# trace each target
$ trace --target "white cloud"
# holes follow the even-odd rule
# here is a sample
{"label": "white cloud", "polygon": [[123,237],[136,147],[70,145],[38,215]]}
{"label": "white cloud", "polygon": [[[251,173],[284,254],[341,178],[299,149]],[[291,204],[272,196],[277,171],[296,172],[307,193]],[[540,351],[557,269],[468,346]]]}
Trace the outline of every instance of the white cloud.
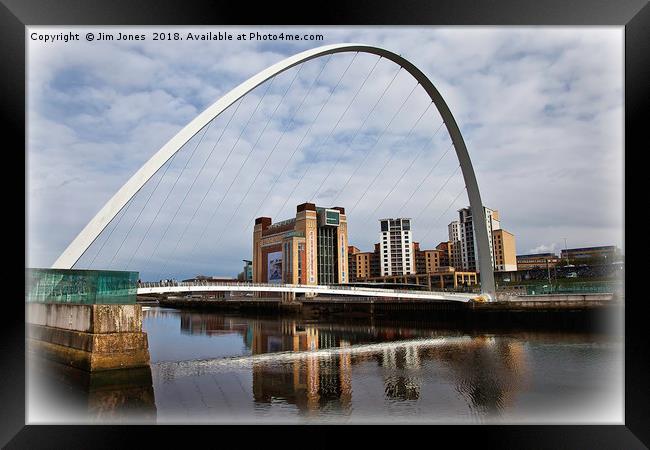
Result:
{"label": "white cloud", "polygon": [[[128,42],[80,42],[69,45],[46,45],[30,41],[28,56],[28,240],[30,266],[48,266],[120,186],[173,135],[211,103],[256,72],[296,52],[322,44],[338,42],[364,42],[382,46],[408,58],[431,78],[452,110],[467,142],[485,205],[501,210],[503,226],[517,236],[517,248],[545,249],[566,237],[572,246],[622,244],[622,138],[623,36],[621,28],[325,28],[308,29],[325,35],[326,42]],[[158,177],[153,178],[137,196],[94,265],[122,269],[142,240],[132,264],[154,277],[166,258],[186,262],[172,265],[185,275],[197,272],[234,274],[250,252],[250,221],[257,215],[270,215],[276,220],[292,216],[296,204],[304,201],[333,202],[348,209],[351,243],[370,250],[377,236],[376,218],[401,214],[420,218],[414,225],[415,239],[428,247],[446,238],[446,225],[467,202],[464,195],[450,205],[464,184],[459,173],[423,212],[423,208],[459,163],[450,150],[420,188],[416,189],[450,144],[446,130],[440,131],[388,198],[386,194],[442,121],[433,108],[408,139],[403,138],[429,101],[419,87],[380,140],[376,141],[415,83],[403,70],[372,113],[368,113],[398,70],[390,61],[381,60],[353,102],[353,97],[377,59],[360,53],[330,98],[331,91],[354,55],[333,55],[316,86],[298,108],[326,59],[306,62],[285,98],[284,94],[298,68],[280,74],[252,117],[267,85],[260,86],[245,98],[204,168],[200,169],[236,106],[217,118],[180,179],[176,181],[199,137],[195,137],[172,162],[164,180],[147,203]],[[88,263],[112,229],[111,224],[84,257]],[[397,152],[355,209],[354,205],[393,152]],[[308,175],[286,201],[304,171]],[[185,240],[172,252],[182,233]],[[346,189],[337,195],[355,169]],[[202,209],[191,218],[202,199]],[[158,212],[155,225],[146,230]],[[176,215],[166,234],[167,222]],[[139,213],[138,223],[127,233]],[[112,258],[123,239],[121,251]],[[163,242],[150,258],[158,241]],[[183,206],[177,205],[189,193]]]}
{"label": "white cloud", "polygon": [[556,253],[556,249],[557,245],[556,243],[551,243],[549,244],[542,244],[536,247],[532,248],[528,251],[529,254],[544,253]]}

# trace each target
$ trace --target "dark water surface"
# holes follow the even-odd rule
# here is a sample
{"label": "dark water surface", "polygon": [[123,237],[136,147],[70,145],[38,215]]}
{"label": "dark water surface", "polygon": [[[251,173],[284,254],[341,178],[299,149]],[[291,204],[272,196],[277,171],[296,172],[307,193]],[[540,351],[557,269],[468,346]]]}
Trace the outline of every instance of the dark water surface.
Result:
{"label": "dark water surface", "polygon": [[[148,334],[151,358],[150,374],[134,372],[121,376],[126,382],[97,377],[86,383],[85,395],[77,394],[80,389],[39,390],[30,403],[30,422],[82,421],[89,422],[105,421],[175,423],[302,423],[307,422],[348,423],[621,423],[623,414],[623,339],[604,333],[555,331],[475,331],[430,325],[424,320],[378,320],[369,318],[352,321],[310,320],[277,316],[259,317],[145,306],[143,327]],[[55,414],[51,405],[63,401],[78,408],[74,415]],[[50,408],[32,402],[50,396]]]}

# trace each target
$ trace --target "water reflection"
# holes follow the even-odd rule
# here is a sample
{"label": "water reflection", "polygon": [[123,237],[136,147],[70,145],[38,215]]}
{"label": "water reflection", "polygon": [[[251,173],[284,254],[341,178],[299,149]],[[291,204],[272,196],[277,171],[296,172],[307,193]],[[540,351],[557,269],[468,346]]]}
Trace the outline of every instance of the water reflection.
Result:
{"label": "water reflection", "polygon": [[29,411],[30,423],[156,423],[156,409],[151,367],[104,371],[92,373],[44,359],[31,354],[28,362],[29,384]]}
{"label": "water reflection", "polygon": [[[459,423],[496,422],[505,419],[515,423],[522,418],[540,422],[557,420],[588,421],[604,410],[617,414],[609,399],[622,397],[622,360],[620,343],[610,336],[584,333],[488,331],[444,328],[420,319],[417,323],[373,319],[353,321],[318,321],[287,317],[259,317],[174,310],[154,307],[144,310],[144,326],[150,344],[151,368],[148,374],[103,374],[103,379],[68,375],[62,389],[33,397],[52,405],[41,416],[55,417],[41,422],[102,423],[106,421],[176,423],[237,423],[322,421]],[[61,416],[60,406],[76,404],[77,415]]]}
{"label": "water reflection", "polygon": [[[251,400],[257,405],[270,405],[278,402],[294,406],[300,414],[312,417],[328,412],[340,415],[349,415],[354,399],[362,403],[361,393],[381,394],[386,401],[394,403],[423,401],[435,403],[431,387],[448,384],[466,404],[472,414],[493,415],[511,404],[528,380],[527,353],[525,344],[513,339],[479,335],[472,336],[454,332],[433,329],[386,326],[366,323],[313,323],[291,318],[250,318],[207,313],[152,310],[147,315],[176,315],[180,320],[181,333],[216,337],[231,334],[240,335],[247,349],[239,357],[207,359],[179,364],[163,363],[156,365],[166,382],[183,377],[199,377],[209,373],[217,374],[237,369],[249,370],[252,375]],[[379,377],[384,391],[377,393],[372,385]],[[372,376],[355,374],[355,369],[362,367],[364,373],[373,372]],[[164,355],[156,355],[164,361]]]}
{"label": "water reflection", "polygon": [[480,415],[494,415],[512,404],[518,394],[525,387],[529,380],[528,355],[523,342],[486,336],[477,336],[462,346],[429,348],[423,351],[422,357],[426,359],[434,359],[441,362],[450,369],[451,379],[455,386],[455,390],[465,398],[474,413]]}

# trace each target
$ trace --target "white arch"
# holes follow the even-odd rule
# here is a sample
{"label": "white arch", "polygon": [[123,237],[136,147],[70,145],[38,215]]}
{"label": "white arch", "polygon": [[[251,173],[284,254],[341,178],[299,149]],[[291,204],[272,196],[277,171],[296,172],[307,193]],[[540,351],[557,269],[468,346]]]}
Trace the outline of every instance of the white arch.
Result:
{"label": "white arch", "polygon": [[213,119],[235,102],[263,82],[296,65],[324,55],[346,52],[360,52],[374,54],[390,60],[401,66],[415,78],[429,95],[442,117],[452,140],[460,164],[468,194],[473,220],[478,253],[482,292],[494,299],[495,289],[490,247],[481,199],[474,171],[462,136],[454,118],[445,101],[429,79],[414,65],[399,55],[381,48],[364,44],[344,43],[318,47],[297,54],[275,64],[248,79],[222,97],[200,114],[181,130],[142,166],[104,206],[77,236],[55,262],[51,268],[70,269],[110,222],[143,186],[180,148]]}

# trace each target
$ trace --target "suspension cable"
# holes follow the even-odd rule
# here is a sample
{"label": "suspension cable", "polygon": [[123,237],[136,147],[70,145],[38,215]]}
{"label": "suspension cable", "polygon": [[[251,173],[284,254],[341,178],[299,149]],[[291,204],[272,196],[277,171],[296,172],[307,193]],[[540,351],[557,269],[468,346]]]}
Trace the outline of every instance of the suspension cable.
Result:
{"label": "suspension cable", "polygon": [[[131,198],[125,208],[121,212],[120,216],[104,241],[99,249],[95,254],[87,268],[92,267],[97,257],[101,252],[106,244],[110,239],[112,235],[119,225],[122,219],[126,214],[128,210],[133,202],[133,198]],[[88,247],[81,256],[87,251],[89,247]]]}
{"label": "suspension cable", "polygon": [[466,186],[463,186],[462,190],[458,193],[449,205],[444,211],[436,220],[432,225],[428,232],[425,235],[421,242],[423,242],[426,240],[433,230],[433,227],[437,225],[444,216],[458,199],[462,193],[466,190]]}
{"label": "suspension cable", "polygon": [[177,152],[172,155],[164,170],[153,189],[150,193],[146,201],[143,205],[135,219],[131,225],[120,245],[111,260],[110,266],[120,251],[124,243],[127,239],[141,215],[144,210],[161,183],[167,172],[178,152]]}
{"label": "suspension cable", "polygon": [[[138,252],[142,244],[145,240],[151,228],[151,227],[158,217],[159,214],[165,204],[171,193],[171,189],[167,194],[165,198],[158,209],[153,219],[146,228],[145,232],[139,242],[132,254],[126,266],[128,269],[134,257]],[[186,143],[175,153],[167,164],[165,171],[165,174],[175,157],[181,152],[181,149],[185,148]],[[162,180],[162,177],[158,183],[159,185]]]}
{"label": "suspension cable", "polygon": [[[303,178],[309,167],[307,167],[305,171],[302,175],[281,207],[276,214],[276,217],[279,217],[282,211],[292,196],[298,186],[301,182]],[[340,77],[338,81],[333,90],[332,90],[328,99],[329,100],[336,89],[352,64],[354,60],[358,54],[358,51],[352,60]],[[306,134],[304,135],[298,146],[299,148],[302,143],[306,135],[310,132],[313,125],[316,121],[323,109],[325,105],[323,105],[318,114],[310,126]],[[319,146],[319,151],[316,156],[320,155],[321,146]]]}
{"label": "suspension cable", "polygon": [[[193,254],[215,216],[236,180],[243,167],[251,155],[252,147],[242,164],[241,164],[237,173],[231,182],[225,193],[222,197],[206,223],[199,237],[190,252],[190,256]],[[230,156],[250,123],[253,116],[259,107],[264,96],[260,101],[239,134],[238,138],[230,150],[227,157],[219,171],[220,174],[223,166]],[[216,176],[215,177],[208,190],[209,193],[216,178]],[[266,91],[264,95],[266,95]]]}
{"label": "suspension cable", "polygon": [[425,206],[425,207],[421,209],[419,215],[415,218],[415,222],[419,221],[418,220],[426,210],[432,203],[437,197],[443,189],[460,168],[460,164],[459,164],[446,180],[436,193],[429,201]]}
{"label": "suspension cable", "polygon": [[416,154],[409,164],[404,170],[389,191],[365,220],[366,225],[370,221],[372,217],[395,190],[399,184],[409,171],[412,167],[415,162],[432,141],[439,131],[444,124],[444,120],[438,127],[434,133],[425,143]]}
{"label": "suspension cable", "polygon": [[415,194],[422,186],[431,175],[435,169],[446,155],[453,146],[452,143],[447,149],[430,169],[428,172],[408,198],[402,205],[398,211],[398,216],[399,216],[408,203],[409,203]]}
{"label": "suspension cable", "polygon": [[[240,100],[237,104],[237,106],[235,107],[233,112],[226,124],[223,128],[221,133],[218,139],[215,143],[213,147],[213,150],[215,146],[219,143],[230,123],[236,114],[238,110],[241,105],[242,101]],[[136,250],[132,255],[128,262],[126,267],[128,268],[134,256],[137,252],[137,251],[140,247],[144,239],[144,235],[143,238],[140,242]],[[202,200],[202,202],[205,198],[205,195]],[[174,156],[178,153],[177,151]],[[206,195],[207,197],[207,192]]]}
{"label": "suspension cable", "polygon": [[[201,207],[211,191],[216,181],[217,180],[234,149],[234,146],[233,146],[222,163],[219,169],[213,177],[209,186],[202,198],[200,202]],[[216,142],[215,141],[214,147],[216,147],[221,140],[229,126],[231,122],[237,113],[239,108],[243,102],[243,97],[239,101],[233,113],[224,127],[221,134]],[[201,208],[199,207],[196,211],[197,211]]]}
{"label": "suspension cable", "polygon": [[[257,104],[253,111],[248,118],[246,123],[242,129],[237,139],[231,148],[229,155],[236,147],[247,128],[262,102],[266,96],[275,78],[273,78],[267,87]],[[227,196],[232,185],[237,177],[237,174],[230,185],[228,189],[215,209],[215,213],[219,208],[224,200]],[[154,253],[157,249],[163,238],[170,226],[171,222],[169,222],[161,240],[159,240]],[[250,151],[240,168],[240,171],[250,155]],[[181,201],[174,217],[175,218],[180,209]],[[153,252],[151,256],[153,258]]]}
{"label": "suspension cable", "polygon": [[[293,85],[304,66],[305,65],[301,65],[292,79],[292,81],[284,92],[280,100],[275,107],[272,113],[269,117],[265,125],[249,153],[250,154],[257,145],[276,113],[280,106],[284,101],[287,94]],[[177,241],[174,249],[171,255],[167,260],[166,264],[163,270],[163,273],[167,265],[171,260],[175,254],[189,227],[202,205],[202,201],[194,212],[191,219],[186,226],[181,236]],[[247,195],[250,190],[251,185],[250,183],[246,195]],[[267,158],[265,163],[265,165],[272,153],[272,151]],[[242,203],[245,197],[239,203],[238,208]],[[262,168],[258,173],[261,172]],[[257,179],[256,175],[255,179]]]}
{"label": "suspension cable", "polygon": [[[359,86],[347,106],[334,125],[325,139],[319,145],[319,150],[314,158],[317,159],[324,147],[326,143],[333,134],[335,129],[337,128],[342,119],[343,119],[354,103],[354,102],[361,91],[374,71],[381,58],[378,58],[377,60]],[[312,166],[308,166],[308,168],[305,172],[305,174],[310,170]],[[311,200],[313,198],[313,194],[309,199]],[[318,189],[315,190],[318,192]]]}
{"label": "suspension cable", "polygon": [[[290,121],[289,127],[285,128],[273,148],[273,152],[286,133],[287,129],[294,124],[295,117],[299,109],[300,109],[311,92],[317,81],[320,77],[325,67],[329,62],[332,55],[330,55],[328,59],[321,69],[318,75],[311,84],[309,89],[301,101],[298,107],[294,112]],[[274,181],[265,195],[261,203],[259,204],[257,209],[251,220],[244,229],[248,229],[264,204],[278,181],[288,166],[296,152],[299,146],[296,146],[293,151],[288,160],[284,165],[279,175],[275,177]]]}
{"label": "suspension cable", "polygon": [[[372,146],[365,151],[365,155],[361,162],[355,169],[339,192],[335,198],[335,201],[352,178],[356,173],[360,167],[364,164],[366,159],[370,153],[370,150],[374,149],[378,143],[382,138],[385,134],[394,120],[399,114],[417,88],[421,84],[418,82],[412,89],[395,112],[387,124],[384,128],[379,136],[375,141]],[[356,202],[355,207],[360,202]]]}
{"label": "suspension cable", "polygon": [[[293,157],[305,138],[309,133],[313,126],[324,109],[329,102],[337,88],[358,54],[357,52],[339,78],[336,84],[329,94],[327,98],[312,121],[310,125],[291,155],[288,162],[285,164],[281,172],[276,178],[273,184],[267,193],[265,198],[259,206],[258,211],[262,207],[268,196]],[[294,123],[295,116],[311,92],[317,81],[330,61],[332,56],[331,54],[327,61],[323,66],[318,76],[312,83],[308,91],[302,100],[299,106],[294,113],[290,125]],[[211,217],[206,223],[198,240],[193,247],[189,256],[193,255],[197,248],[199,242],[201,241],[214,217],[216,211],[214,211]],[[287,129],[285,129],[275,145],[277,146],[286,133]]]}
{"label": "suspension cable", "polygon": [[[171,190],[167,194],[156,214],[152,223],[154,223],[163,207],[166,203],[169,197],[173,191],[183,173],[188,166],[190,161],[194,155],[197,149],[201,143],[209,128],[213,121],[210,121],[205,128],[205,130],[193,150],[189,158],[187,159],[183,168],[180,172],[173,184]],[[156,245],[145,266],[148,265],[156,251],[161,242],[164,235],[163,235]],[[169,228],[170,222],[168,222],[166,230]]]}
{"label": "suspension cable", "polygon": [[[373,179],[367,186],[362,195],[351,209],[350,212],[356,208],[356,207],[362,200],[376,181],[381,175],[390,162],[391,162],[396,154],[395,150],[388,159],[387,158],[382,167],[375,175]],[[405,142],[409,138],[413,131],[417,126],[425,114],[429,109],[434,102],[429,102],[426,108],[421,114],[411,128],[405,137],[401,139],[401,143]],[[397,146],[394,147],[397,148]]]}
{"label": "suspension cable", "polygon": [[338,165],[342,158],[348,151],[361,130],[365,129],[365,125],[372,114],[395,80],[401,69],[401,65],[393,77],[384,89],[382,93],[377,99],[374,104],[353,136],[348,142],[344,151],[340,153],[335,163],[331,166],[329,171],[325,178],[323,179],[312,197],[314,201],[320,192],[320,190]]}
{"label": "suspension cable", "polygon": [[[217,238],[215,242],[215,246],[218,245],[225,230],[228,228],[239,209],[248,196],[251,190],[254,185],[260,174],[263,170],[277,147],[276,145],[272,150],[267,156],[261,168],[259,169],[251,183],[249,183],[248,187],[244,195],[234,210],[226,224],[222,229]],[[287,89],[284,94],[282,98],[274,110],[261,133],[260,134],[260,138],[262,134],[263,134],[277,110],[284,100],[286,95],[296,79],[298,74],[296,75]],[[305,66],[301,65],[301,69]]]}

